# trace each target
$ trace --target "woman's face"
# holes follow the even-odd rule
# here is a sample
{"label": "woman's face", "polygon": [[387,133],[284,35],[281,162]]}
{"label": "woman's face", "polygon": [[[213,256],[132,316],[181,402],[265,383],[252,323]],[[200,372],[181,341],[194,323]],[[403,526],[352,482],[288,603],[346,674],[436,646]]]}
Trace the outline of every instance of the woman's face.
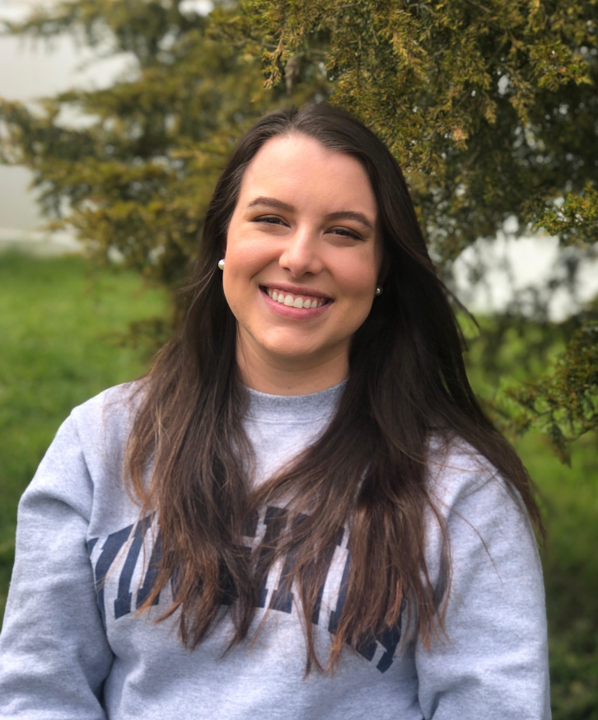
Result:
{"label": "woman's face", "polygon": [[377,205],[367,174],[361,164],[350,156],[329,150],[313,139],[300,134],[275,137],[265,143],[246,170],[228,230],[223,283],[226,299],[238,323],[238,351],[246,357],[259,358],[271,367],[289,364],[299,370],[338,360],[346,365],[351,337],[365,320],[371,308],[381,264],[381,241],[376,235]]}

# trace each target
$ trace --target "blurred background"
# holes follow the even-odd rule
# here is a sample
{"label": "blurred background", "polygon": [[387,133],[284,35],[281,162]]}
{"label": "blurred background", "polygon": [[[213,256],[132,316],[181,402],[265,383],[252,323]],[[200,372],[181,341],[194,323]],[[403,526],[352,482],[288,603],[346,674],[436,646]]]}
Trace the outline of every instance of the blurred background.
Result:
{"label": "blurred background", "polygon": [[105,388],[142,375],[180,313],[176,292],[193,262],[206,205],[218,173],[239,135],[269,108],[329,99],[356,114],[384,138],[404,169],[433,256],[445,283],[476,318],[455,305],[468,346],[465,355],[472,383],[487,412],[518,449],[535,482],[549,537],[543,556],[549,614],[553,716],[557,720],[598,719],[598,261],[598,94],[597,3],[559,0],[543,3],[506,0],[481,4],[458,0],[450,4],[330,0],[326,5],[310,0],[298,5],[276,0],[213,3],[206,0],[72,0],[68,2],[0,0],[0,377],[0,616],[4,606],[13,560],[17,502],[62,421],[74,407]]}

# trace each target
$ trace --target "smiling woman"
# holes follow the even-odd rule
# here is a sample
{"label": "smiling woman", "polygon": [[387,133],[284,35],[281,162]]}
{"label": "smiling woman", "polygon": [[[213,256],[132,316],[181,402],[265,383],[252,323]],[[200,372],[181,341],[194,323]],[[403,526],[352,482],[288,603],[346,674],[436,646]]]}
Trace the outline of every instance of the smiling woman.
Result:
{"label": "smiling woman", "polygon": [[259,120],[240,142],[218,182],[207,216],[195,271],[187,290],[186,319],[145,378],[107,391],[75,409],[58,434],[21,502],[15,567],[0,644],[0,718],[121,719],[138,718],[352,718],[548,720],[549,710],[544,596],[538,552],[530,520],[543,531],[527,473],[511,447],[484,416],[465,377],[458,327],[445,289],[434,270],[401,171],[383,143],[353,117],[323,104],[275,112]]}

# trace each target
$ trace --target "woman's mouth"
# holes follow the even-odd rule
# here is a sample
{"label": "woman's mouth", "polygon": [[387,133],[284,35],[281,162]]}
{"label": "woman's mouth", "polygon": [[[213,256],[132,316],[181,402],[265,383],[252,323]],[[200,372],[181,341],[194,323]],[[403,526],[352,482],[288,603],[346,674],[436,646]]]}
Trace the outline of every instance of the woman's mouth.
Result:
{"label": "woman's mouth", "polygon": [[302,294],[290,293],[284,290],[278,289],[274,287],[261,287],[261,290],[269,296],[274,301],[282,305],[299,309],[311,309],[320,307],[332,301],[328,298],[311,296],[308,294]]}

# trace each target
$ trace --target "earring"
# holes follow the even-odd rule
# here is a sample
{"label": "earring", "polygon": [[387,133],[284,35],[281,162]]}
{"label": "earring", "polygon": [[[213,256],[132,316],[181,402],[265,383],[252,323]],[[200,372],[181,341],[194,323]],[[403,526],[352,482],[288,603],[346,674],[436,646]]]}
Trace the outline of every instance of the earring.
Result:
{"label": "earring", "polygon": [[377,286],[375,290],[375,296],[379,296],[383,293],[383,289],[381,286]]}
{"label": "earring", "polygon": [[221,271],[222,270],[224,269],[225,261],[224,259],[220,259],[218,263],[218,267]]}

